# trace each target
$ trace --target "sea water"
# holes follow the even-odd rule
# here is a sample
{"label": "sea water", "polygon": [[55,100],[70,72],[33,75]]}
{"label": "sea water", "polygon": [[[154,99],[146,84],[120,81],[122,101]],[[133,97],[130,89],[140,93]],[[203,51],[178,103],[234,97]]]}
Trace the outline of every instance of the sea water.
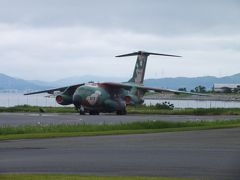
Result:
{"label": "sea water", "polygon": [[[58,107],[62,105],[57,104],[54,97],[50,97],[46,94],[38,94],[34,95],[24,96],[23,93],[0,93],[0,106],[5,107],[10,107],[18,105],[22,105],[27,104],[25,105],[40,106],[45,106]],[[240,102],[238,101],[212,101],[192,100],[163,100],[153,99],[155,100],[146,99],[145,102],[146,105],[154,105],[157,103],[169,102],[175,106],[173,107],[180,108],[230,108],[240,108]]]}

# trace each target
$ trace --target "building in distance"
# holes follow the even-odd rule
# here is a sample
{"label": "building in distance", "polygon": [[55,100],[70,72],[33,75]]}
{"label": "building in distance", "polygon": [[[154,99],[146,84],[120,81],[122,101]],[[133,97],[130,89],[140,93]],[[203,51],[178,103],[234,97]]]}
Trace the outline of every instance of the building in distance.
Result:
{"label": "building in distance", "polygon": [[224,92],[226,93],[237,92],[235,93],[240,92],[240,84],[219,84],[215,83],[213,86],[214,93],[215,92]]}

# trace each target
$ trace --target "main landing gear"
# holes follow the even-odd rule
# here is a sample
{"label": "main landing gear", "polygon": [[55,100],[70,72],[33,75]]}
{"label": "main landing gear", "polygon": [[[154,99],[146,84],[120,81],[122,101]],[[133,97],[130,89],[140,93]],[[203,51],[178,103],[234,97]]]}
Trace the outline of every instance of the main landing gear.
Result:
{"label": "main landing gear", "polygon": [[[97,111],[89,111],[89,115],[99,115],[99,112]],[[87,113],[83,110],[80,110],[79,113],[81,115],[85,115]]]}
{"label": "main landing gear", "polygon": [[99,112],[97,111],[89,111],[89,115],[99,115]]}
{"label": "main landing gear", "polygon": [[[83,106],[82,106],[78,109],[79,111],[80,116],[81,115],[85,115],[86,113],[86,112]],[[99,112],[94,110],[88,111],[89,113],[89,115],[99,115]]]}
{"label": "main landing gear", "polygon": [[126,109],[122,109],[124,110],[117,110],[116,113],[118,115],[126,115],[127,113]]}
{"label": "main landing gear", "polygon": [[[89,113],[89,115],[99,115],[99,111],[95,110],[89,110],[85,111],[84,106],[83,108],[82,106],[78,108],[78,110],[80,115],[86,115],[84,114]],[[127,113],[126,109],[125,108],[121,110],[117,110],[116,113],[118,115],[126,115]]]}

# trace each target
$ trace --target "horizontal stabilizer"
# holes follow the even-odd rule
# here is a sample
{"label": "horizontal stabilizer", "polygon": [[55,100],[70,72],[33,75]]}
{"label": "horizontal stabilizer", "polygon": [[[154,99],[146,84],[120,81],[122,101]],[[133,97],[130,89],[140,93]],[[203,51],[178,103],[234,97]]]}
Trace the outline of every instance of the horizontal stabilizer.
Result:
{"label": "horizontal stabilizer", "polygon": [[154,55],[164,56],[177,57],[182,57],[177,55],[163,54],[156,53],[141,51],[137,51],[139,52],[135,52],[121,55],[115,56],[116,57],[121,57],[132,56],[141,55],[145,56]]}

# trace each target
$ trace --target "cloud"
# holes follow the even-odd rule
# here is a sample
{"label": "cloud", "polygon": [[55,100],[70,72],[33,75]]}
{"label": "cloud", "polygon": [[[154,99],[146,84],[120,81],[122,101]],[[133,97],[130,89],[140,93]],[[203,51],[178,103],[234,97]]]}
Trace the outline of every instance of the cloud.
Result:
{"label": "cloud", "polygon": [[147,78],[156,78],[170,76],[178,76],[221,75],[239,73],[239,59],[240,35],[231,34],[225,35],[217,35],[196,34],[173,36],[172,37],[148,33],[137,33],[133,31],[124,29],[114,29],[96,28],[78,25],[74,26],[54,27],[42,27],[28,26],[20,24],[10,24],[2,23],[0,26],[0,59],[1,61],[0,72],[28,79],[54,80],[71,76],[79,76],[89,74],[103,76],[111,76],[122,77],[131,76],[135,61],[132,56],[121,60],[116,61],[114,56],[122,53],[126,53],[138,50],[145,50],[163,53],[181,54],[184,58],[178,59],[152,56],[147,68],[146,75]]}
{"label": "cloud", "polygon": [[239,32],[240,24],[239,18],[240,14],[240,2],[237,0],[210,0],[203,0],[199,1],[183,0],[179,1],[175,0],[162,1],[152,0],[123,0],[119,1],[105,0],[98,1],[98,0],[79,1],[73,0],[53,0],[49,1],[45,0],[40,1],[24,0],[11,0],[1,2],[0,11],[0,22],[7,23],[17,23],[39,27],[65,27],[78,25],[86,27],[112,29],[121,29],[128,30],[139,33],[147,33],[167,36],[177,36],[181,34],[193,34],[197,33],[206,34],[224,34],[229,33],[234,34]]}

